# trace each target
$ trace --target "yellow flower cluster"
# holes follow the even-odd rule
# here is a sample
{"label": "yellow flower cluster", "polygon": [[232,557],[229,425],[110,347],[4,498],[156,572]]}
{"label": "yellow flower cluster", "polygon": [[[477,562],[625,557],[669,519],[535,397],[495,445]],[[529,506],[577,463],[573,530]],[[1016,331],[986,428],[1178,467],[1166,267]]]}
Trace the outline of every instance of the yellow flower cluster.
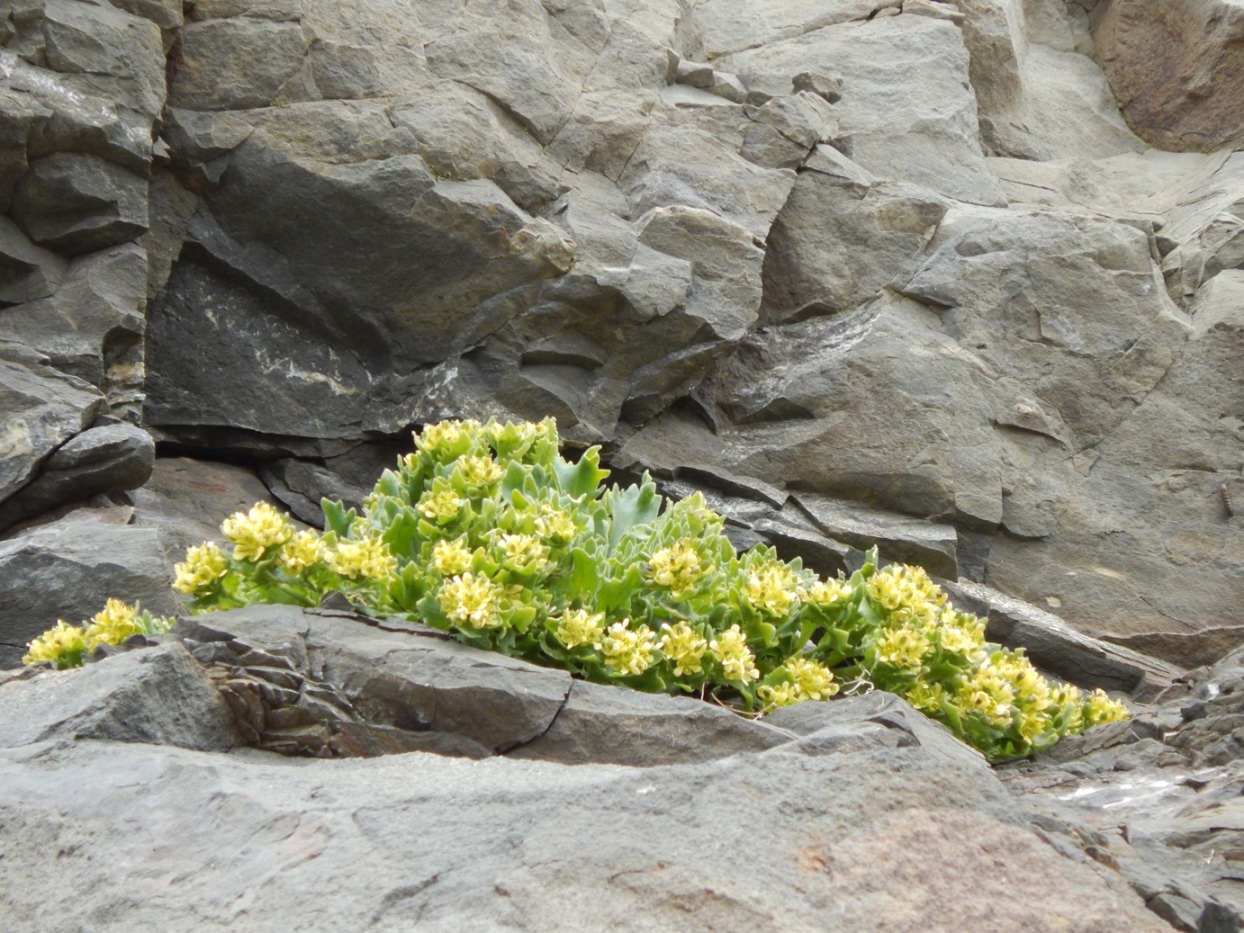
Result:
{"label": "yellow flower cluster", "polygon": [[758,687],[757,694],[767,710],[804,701],[828,699],[838,693],[839,687],[834,681],[832,671],[818,662],[800,655],[789,659],[774,673],[788,675],[789,679],[784,679],[774,684],[765,684]]}
{"label": "yellow flower cluster", "polygon": [[801,600],[823,608],[827,608],[849,598],[854,592],[853,588],[842,580],[834,579],[823,581],[818,579],[810,586],[798,589],[798,594]]}
{"label": "yellow flower cluster", "polygon": [[439,460],[444,461],[460,455],[478,434],[481,426],[478,421],[468,419],[464,421],[452,420],[426,425],[415,439],[417,449]]}
{"label": "yellow flower cluster", "polygon": [[548,565],[548,548],[534,537],[526,534],[505,534],[500,537],[499,546],[504,556],[504,563],[512,569],[522,573],[540,572]]}
{"label": "yellow flower cluster", "polygon": [[59,666],[68,666],[76,661],[86,649],[86,642],[83,629],[78,626],[72,626],[60,619],[54,628],[48,630],[28,644],[28,652],[22,659],[23,664],[30,665],[45,661],[56,663]]}
{"label": "yellow flower cluster", "polygon": [[418,510],[426,519],[444,524],[456,518],[467,501],[457,496],[451,489],[443,489],[437,492],[430,491],[423,496],[417,505]]}
{"label": "yellow flower cluster", "polygon": [[441,609],[451,621],[477,630],[498,627],[503,621],[499,613],[501,590],[492,580],[482,574],[478,577],[468,572],[442,583],[438,593],[438,599]]}
{"label": "yellow flower cluster", "polygon": [[598,645],[604,637],[604,613],[591,613],[583,609],[569,609],[564,612],[558,623],[555,633],[559,641],[567,648],[574,648],[586,644]]}
{"label": "yellow flower cluster", "polygon": [[434,545],[432,553],[432,563],[438,573],[444,576],[452,576],[460,574],[470,568],[472,561],[472,553],[466,545],[465,540],[460,538],[455,540],[442,539]]}
{"label": "yellow flower cluster", "polygon": [[259,502],[246,513],[237,512],[221,524],[222,533],[234,544],[233,557],[239,560],[260,560],[268,547],[285,544],[293,535],[294,529],[288,518],[266,502]]}
{"label": "yellow flower cluster", "polygon": [[324,546],[318,535],[313,531],[308,530],[297,533],[282,549],[279,559],[281,566],[291,574],[297,575],[324,559]]}
{"label": "yellow flower cluster", "polygon": [[394,576],[397,570],[397,561],[382,540],[368,537],[356,540],[341,540],[327,556],[327,560],[331,568],[341,576],[350,579],[386,580]]}
{"label": "yellow flower cluster", "polygon": [[876,641],[878,661],[898,667],[908,668],[913,671],[918,671],[922,665],[924,657],[931,647],[925,631],[911,624],[907,624],[884,631]]}
{"label": "yellow flower cluster", "polygon": [[536,518],[535,525],[536,530],[540,537],[554,544],[564,544],[568,542],[575,536],[577,529],[572,517],[565,511],[545,503],[540,506],[540,515]]}
{"label": "yellow flower cluster", "polygon": [[756,608],[772,616],[781,617],[786,616],[798,599],[796,576],[790,567],[783,563],[770,563],[749,573],[743,592],[744,597]]}
{"label": "yellow flower cluster", "polygon": [[722,667],[726,680],[744,684],[759,679],[760,673],[755,665],[754,656],[738,624],[734,624],[726,631],[719,633],[718,637],[710,642],[709,647],[713,656]]}
{"label": "yellow flower cluster", "polygon": [[641,625],[634,629],[629,628],[629,619],[611,625],[601,640],[600,646],[606,664],[614,673],[635,676],[642,674],[651,666],[656,642],[655,634],[645,625]]}
{"label": "yellow flower cluster", "polygon": [[684,540],[670,547],[659,549],[649,559],[648,581],[669,588],[673,598],[678,599],[695,587],[696,583],[707,568],[702,566],[698,553],[689,541]]}
{"label": "yellow flower cluster", "polygon": [[226,573],[227,567],[226,558],[217,545],[211,541],[201,545],[188,548],[185,561],[175,564],[175,576],[174,589],[187,595],[195,595],[208,587]]}
{"label": "yellow flower cluster", "polygon": [[866,584],[869,595],[887,609],[893,612],[929,612],[944,606],[948,597],[928,576],[922,567],[894,564],[881,569],[871,576]]}
{"label": "yellow flower cluster", "polygon": [[665,657],[672,663],[674,676],[692,675],[701,673],[703,656],[708,648],[708,642],[693,628],[686,621],[679,621],[672,626],[668,624],[662,624],[659,646]]}
{"label": "yellow flower cluster", "polygon": [[459,458],[457,468],[467,486],[473,489],[482,489],[490,486],[501,478],[503,474],[501,467],[490,457],[468,455]]}
{"label": "yellow flower cluster", "polygon": [[84,630],[88,651],[93,650],[101,644],[119,644],[132,635],[143,632],[143,628],[138,619],[138,610],[136,606],[130,606],[118,599],[110,598],[106,601],[105,608],[95,614]]}

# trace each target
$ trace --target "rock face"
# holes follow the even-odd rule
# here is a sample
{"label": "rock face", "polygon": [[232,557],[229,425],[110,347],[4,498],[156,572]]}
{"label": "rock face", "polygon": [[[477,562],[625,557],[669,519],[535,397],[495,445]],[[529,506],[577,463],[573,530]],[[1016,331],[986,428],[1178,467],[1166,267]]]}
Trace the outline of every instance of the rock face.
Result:
{"label": "rock face", "polygon": [[[0,141],[1,393],[8,421],[0,448],[0,525],[143,483],[150,444],[136,436],[122,448],[95,433],[140,424],[169,454],[242,460],[299,519],[315,523],[322,495],[357,504],[415,426],[446,417],[555,418],[572,445],[603,443],[614,467],[674,479],[691,469],[775,489],[838,502],[852,520],[822,522],[796,501],[748,517],[738,542],[766,539],[833,572],[846,548],[880,539],[889,555],[986,583],[1111,638],[1187,637],[1211,646],[1238,627],[1244,552],[1216,492],[1242,482],[1236,298],[1244,257],[1244,164],[1236,146],[1238,4],[895,0],[729,0],[495,4],[359,2],[347,17],[331,2],[171,4],[42,0],[6,13],[0,32],[5,134]],[[899,520],[923,522],[937,545],[891,534]]]}
{"label": "rock face", "polygon": [[[105,658],[80,671],[24,673],[0,683],[0,701],[13,714],[0,734],[0,839],[5,853],[1,899],[10,930],[58,931],[119,917],[172,931],[225,928],[239,919],[292,930],[346,927],[365,917],[378,929],[498,926],[543,930],[668,929],[809,929],[876,930],[880,917],[894,930],[1022,929],[1161,933],[1193,911],[1236,929],[1231,888],[1207,893],[1151,861],[1152,847],[1110,837],[1067,808],[1056,813],[1016,775],[1011,793],[979,756],[894,696],[879,693],[787,708],[758,723],[698,702],[569,681],[567,675],[465,648],[422,628],[380,627],[334,612],[257,607],[184,621],[164,643]],[[315,703],[333,710],[338,748],[294,747],[293,711],[311,712]],[[319,757],[290,758],[241,747],[280,748],[273,730],[286,736],[283,751]],[[254,709],[239,701],[246,682],[256,685]],[[53,896],[67,885],[79,893],[72,900]],[[1062,774],[1064,758],[1042,773]],[[257,708],[263,733],[250,727]]]}
{"label": "rock face", "polygon": [[[869,545],[958,584],[955,598],[989,618],[993,637],[1025,645],[1051,670],[1150,697],[1244,642],[1244,539],[1232,500],[1244,501],[1244,174],[1240,0],[356,0],[109,0],[31,0],[0,9],[0,668],[17,666],[29,640],[61,617],[75,623],[115,595],[172,614],[169,565],[231,512],[267,497],[314,524],[322,495],[359,505],[382,468],[411,447],[411,429],[447,417],[554,418],[572,448],[598,444],[620,480],[651,471],[671,496],[703,491],[739,549],[763,542],[825,574],[852,571]],[[0,779],[35,803],[0,820],[51,843],[26,849],[6,917],[76,930],[82,915],[44,913],[51,854],[115,833],[154,785],[218,815],[229,858],[181,903],[162,885],[134,896],[154,927],[224,927],[239,910],[279,928],[274,905],[356,863],[381,892],[341,896],[342,926],[503,926],[518,914],[547,929],[587,916],[629,927],[635,899],[660,904],[653,927],[730,927],[815,928],[830,910],[850,930],[885,912],[898,929],[929,927],[928,892],[997,874],[952,824],[1033,865],[1032,901],[982,894],[945,928],[1232,929],[1226,883],[1183,870],[1120,869],[1149,912],[1109,872],[1142,856],[1055,827],[1084,817],[1042,811],[1043,850],[999,783],[881,710],[841,724],[744,723],[717,709],[606,694],[551,672],[469,660],[424,633],[363,629],[325,665],[324,647],[357,619],[262,613],[182,632],[210,685],[168,644],[121,679],[186,678],[188,698],[223,697],[240,741],[268,751],[331,755],[420,752],[379,762],[276,763],[257,752],[207,758],[180,728],[100,726],[92,743],[64,744],[86,706],[14,744]],[[527,827],[564,817],[519,860],[527,832],[498,847],[485,826],[453,835],[461,860],[434,866],[413,843],[447,806],[493,814],[508,785]],[[764,817],[784,834],[758,842],[679,786],[723,802],[742,778],[766,781]],[[822,789],[845,760],[897,782],[837,806]],[[309,797],[324,775],[373,803],[292,804],[264,788],[287,778]],[[644,856],[597,829],[615,796],[643,816]],[[1179,768],[1201,766],[1153,728],[1109,760],[1126,769],[1138,744]],[[129,893],[97,876],[89,922],[107,927]],[[781,880],[743,871],[754,845],[804,871]],[[254,886],[262,840],[270,837],[295,867]],[[981,806],[938,803],[924,782],[975,786]],[[163,864],[150,849],[101,853],[92,865]],[[107,792],[58,804],[81,773],[102,774]],[[604,841],[599,862],[564,857],[573,835]],[[864,877],[870,865],[887,864],[910,882],[881,888]],[[574,910],[550,891],[620,891]],[[812,807],[831,843],[800,835],[799,807]],[[234,780],[247,789],[231,811],[212,795]],[[156,740],[185,748],[118,747],[113,740]],[[92,710],[114,687],[97,673]],[[12,697],[37,685],[5,674]],[[398,786],[445,787],[435,800]],[[729,822],[728,845],[703,827]],[[381,865],[368,846],[401,849]],[[168,840],[192,836],[170,816]]]}

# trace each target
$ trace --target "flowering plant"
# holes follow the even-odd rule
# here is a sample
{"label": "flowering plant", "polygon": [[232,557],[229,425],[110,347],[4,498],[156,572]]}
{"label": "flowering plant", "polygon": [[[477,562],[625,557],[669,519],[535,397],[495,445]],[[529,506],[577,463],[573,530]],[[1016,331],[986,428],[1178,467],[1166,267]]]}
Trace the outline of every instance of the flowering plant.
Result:
{"label": "flowering plant", "polygon": [[1074,686],[1050,684],[1020,652],[985,643],[983,621],[948,607],[945,595],[920,568],[896,565],[879,568],[875,551],[850,579],[825,580],[763,545],[738,556],[723,532],[724,521],[698,495],[665,503],[648,477],[628,488],[604,488],[597,447],[572,464],[559,455],[557,431],[551,418],[537,424],[457,421],[429,425],[415,438],[416,450],[385,471],[359,512],[324,500],[325,532],[297,531],[290,520],[265,503],[227,519],[221,530],[232,546],[230,555],[211,542],[190,549],[176,569],[176,587],[198,612],[266,601],[316,606],[327,592],[340,591],[368,614],[405,617],[441,629],[468,644],[560,667],[587,679],[649,690],[710,696],[756,714],[794,703],[875,688],[896,692],[993,758],[1021,756],[1089,726],[1126,716],[1125,708],[1099,691],[1084,697]]}
{"label": "flowering plant", "polygon": [[80,626],[72,626],[62,620],[28,645],[28,652],[22,659],[26,665],[49,661],[59,669],[80,666],[83,662],[83,656],[92,653],[102,644],[119,644],[135,634],[151,635],[166,632],[175,622],[174,618],[154,616],[137,603],[131,606],[117,599],[108,599],[104,608]]}

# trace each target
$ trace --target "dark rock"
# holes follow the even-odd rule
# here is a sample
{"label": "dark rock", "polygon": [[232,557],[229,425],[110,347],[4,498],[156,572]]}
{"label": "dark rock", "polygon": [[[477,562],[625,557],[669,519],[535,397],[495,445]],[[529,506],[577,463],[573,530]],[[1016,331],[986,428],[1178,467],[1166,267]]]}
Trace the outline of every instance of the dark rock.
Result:
{"label": "dark rock", "polygon": [[46,672],[24,681],[0,683],[0,699],[7,713],[0,730],[0,746],[9,748],[58,740],[91,740],[117,742],[136,742],[221,752],[237,746],[240,741],[233,727],[233,718],[209,678],[181,644],[175,641],[160,646],[131,651],[76,670]]}
{"label": "dark rock", "polygon": [[123,491],[142,486],[150,477],[155,457],[155,445],[149,434],[138,428],[125,423],[91,428],[73,437],[44,461],[40,474],[15,495],[0,505],[0,530],[59,505],[103,493]]}
{"label": "dark rock", "polygon": [[171,590],[172,570],[155,530],[112,524],[83,508],[51,523],[21,531],[0,542],[0,667],[18,667],[28,643],[61,619],[76,625],[102,609],[107,599],[114,596],[132,604],[136,600],[157,615],[175,613],[181,606]]}
{"label": "dark rock", "polygon": [[34,242],[68,255],[87,253],[123,243],[142,234],[148,227],[146,179],[94,156],[74,153],[56,153],[33,161],[15,191],[12,215]]}

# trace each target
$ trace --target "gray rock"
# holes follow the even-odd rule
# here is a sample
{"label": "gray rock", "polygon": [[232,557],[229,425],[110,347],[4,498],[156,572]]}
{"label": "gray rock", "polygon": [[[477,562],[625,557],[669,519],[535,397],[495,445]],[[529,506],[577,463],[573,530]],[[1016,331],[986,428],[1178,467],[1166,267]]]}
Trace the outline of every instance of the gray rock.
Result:
{"label": "gray rock", "polygon": [[702,762],[745,752],[759,752],[791,741],[790,733],[740,717],[737,713],[693,698],[645,694],[623,688],[577,681],[572,684],[564,704],[545,733],[507,753],[510,758],[541,759],[567,764],[604,763],[639,767]]}
{"label": "gray rock", "polygon": [[0,445],[0,502],[9,498],[33,477],[42,461],[54,450],[90,425],[106,405],[98,391],[84,381],[58,372],[47,365],[47,359],[18,344],[0,343],[0,409],[6,413],[3,441]]}
{"label": "gray rock", "polygon": [[1009,647],[1023,647],[1036,666],[1062,679],[1087,688],[1099,687],[1152,698],[1184,672],[1178,667],[1124,648],[1094,639],[1072,629],[1056,616],[980,584],[961,582],[945,584],[957,605],[987,619],[986,637]]}
{"label": "gray rock", "polygon": [[55,153],[31,162],[28,171],[16,187],[11,211],[12,215],[34,242],[68,255],[88,253],[129,241],[142,234],[148,227],[146,179],[94,156],[75,153]]}
{"label": "gray rock", "polygon": [[155,530],[114,524],[88,510],[80,510],[48,524],[23,530],[0,541],[0,667],[18,667],[29,642],[62,619],[74,625],[100,611],[108,598],[116,597],[132,604],[136,600],[157,615],[176,613],[180,606],[171,589],[172,571]]}
{"label": "gray rock", "polygon": [[0,731],[0,746],[11,748],[54,741],[88,740],[143,743],[222,752],[241,743],[233,728],[233,718],[208,677],[178,641],[157,646],[110,657],[79,670],[45,672],[27,680],[0,684],[0,698],[8,714]]}
{"label": "gray rock", "polygon": [[919,16],[902,16],[847,23],[811,30],[729,55],[722,60],[722,66],[737,73],[749,87],[776,96],[790,94],[796,76],[831,64],[843,74],[843,97],[834,110],[840,124],[839,144],[850,158],[879,177],[915,183],[943,195],[977,204],[1005,204],[1005,198],[995,177],[987,170],[979,147],[976,101],[968,82],[968,56],[958,29],[950,23]]}
{"label": "gray rock", "polygon": [[103,493],[124,491],[142,486],[150,476],[155,457],[155,444],[149,435],[139,428],[122,423],[91,428],[78,434],[53,452],[43,463],[40,474],[16,494],[0,505],[0,530],[59,505]]}
{"label": "gray rock", "polygon": [[953,526],[915,520],[905,516],[862,507],[859,503],[839,500],[813,493],[794,493],[792,500],[826,536],[863,550],[877,545],[882,556],[888,559],[922,566],[931,574],[953,580],[959,576],[957,557],[957,535]]}

